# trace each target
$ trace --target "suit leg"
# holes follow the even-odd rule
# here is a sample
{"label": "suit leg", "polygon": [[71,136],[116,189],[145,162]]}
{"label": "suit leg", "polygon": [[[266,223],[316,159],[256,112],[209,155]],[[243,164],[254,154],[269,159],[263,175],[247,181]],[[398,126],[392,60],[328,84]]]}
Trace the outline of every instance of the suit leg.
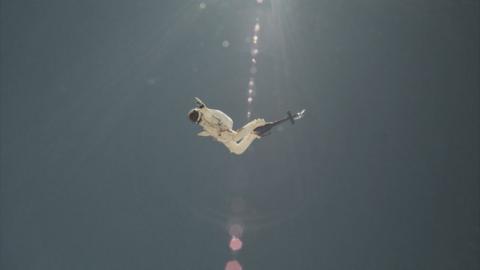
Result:
{"label": "suit leg", "polygon": [[231,141],[227,142],[224,143],[227,148],[233,153],[239,155],[243,153],[251,144],[258,136],[252,133],[245,136],[243,138],[240,142]]}
{"label": "suit leg", "polygon": [[248,123],[244,126],[236,131],[237,132],[234,137],[234,140],[237,142],[241,140],[245,137],[250,134],[253,134],[253,130],[258,127],[266,124],[265,120],[263,119],[255,119]]}

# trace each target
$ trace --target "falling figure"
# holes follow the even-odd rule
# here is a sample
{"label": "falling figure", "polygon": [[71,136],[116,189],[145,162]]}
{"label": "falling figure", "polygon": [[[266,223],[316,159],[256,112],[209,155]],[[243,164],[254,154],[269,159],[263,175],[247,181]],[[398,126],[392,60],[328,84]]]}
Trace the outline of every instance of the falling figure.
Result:
{"label": "falling figure", "polygon": [[288,117],[274,122],[267,122],[263,119],[257,119],[253,120],[238,130],[233,130],[233,122],[231,118],[220,110],[212,109],[208,108],[200,99],[195,98],[197,106],[189,112],[188,116],[191,121],[201,126],[204,129],[197,135],[206,137],[211,136],[217,141],[224,144],[232,153],[239,155],[243,153],[251,144],[255,139],[259,139],[269,134],[269,131],[275,126],[289,120],[294,125],[294,121],[302,118],[304,114],[305,110],[303,110],[293,115],[288,111]]}

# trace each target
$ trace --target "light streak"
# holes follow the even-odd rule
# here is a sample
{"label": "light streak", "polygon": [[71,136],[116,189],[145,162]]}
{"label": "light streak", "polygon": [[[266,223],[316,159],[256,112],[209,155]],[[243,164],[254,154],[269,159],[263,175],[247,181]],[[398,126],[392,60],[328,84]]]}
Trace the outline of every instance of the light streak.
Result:
{"label": "light streak", "polygon": [[[255,80],[255,76],[258,71],[257,65],[258,61],[259,48],[258,46],[260,38],[260,31],[261,27],[260,23],[260,19],[257,17],[254,25],[252,31],[252,36],[248,40],[250,44],[251,63],[249,71],[250,71],[251,77],[249,78],[247,96],[247,116],[248,120],[252,115],[253,103],[253,99],[254,93],[256,89]],[[257,4],[261,5],[263,2],[263,0],[257,0]]]}

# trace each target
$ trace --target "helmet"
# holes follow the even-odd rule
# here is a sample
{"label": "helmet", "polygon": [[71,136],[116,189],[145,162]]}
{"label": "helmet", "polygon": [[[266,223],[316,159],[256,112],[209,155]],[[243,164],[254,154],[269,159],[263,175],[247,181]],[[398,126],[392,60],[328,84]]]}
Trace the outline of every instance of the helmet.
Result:
{"label": "helmet", "polygon": [[190,120],[191,121],[197,124],[201,121],[201,114],[197,108],[193,109],[188,113],[188,116]]}

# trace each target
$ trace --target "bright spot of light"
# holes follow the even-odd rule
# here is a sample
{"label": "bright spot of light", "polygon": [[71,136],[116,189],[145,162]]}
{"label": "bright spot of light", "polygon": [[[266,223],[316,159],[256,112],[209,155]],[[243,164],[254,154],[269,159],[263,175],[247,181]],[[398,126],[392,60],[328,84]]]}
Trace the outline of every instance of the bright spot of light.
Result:
{"label": "bright spot of light", "polygon": [[249,89],[248,92],[250,95],[253,94],[253,89]]}
{"label": "bright spot of light", "polygon": [[258,23],[256,23],[254,29],[255,32],[258,32],[260,29],[260,24]]}
{"label": "bright spot of light", "polygon": [[224,40],[222,43],[222,45],[223,47],[228,48],[230,46],[230,42],[228,40]]}
{"label": "bright spot of light", "polygon": [[247,98],[248,103],[252,103],[253,99],[252,97],[248,97],[248,100]]}
{"label": "bright spot of light", "polygon": [[259,4],[262,4],[263,2],[263,0],[257,0],[258,5]]}
{"label": "bright spot of light", "polygon": [[256,35],[254,36],[253,37],[253,43],[256,44],[257,44],[258,40],[258,36]]}
{"label": "bright spot of light", "polygon": [[242,248],[243,244],[241,240],[238,238],[234,236],[233,236],[230,241],[230,242],[229,246],[232,251],[238,251]]}
{"label": "bright spot of light", "polygon": [[252,58],[252,63],[256,63],[256,59],[254,58]]}
{"label": "bright spot of light", "polygon": [[249,86],[252,87],[254,86],[254,81],[252,77],[249,81]]}
{"label": "bright spot of light", "polygon": [[200,9],[205,9],[206,8],[206,4],[203,2],[202,1],[199,5]]}
{"label": "bright spot of light", "polygon": [[249,110],[247,113],[247,118],[250,118],[251,116],[251,112]]}
{"label": "bright spot of light", "polygon": [[253,56],[254,56],[258,54],[258,52],[259,52],[257,48],[255,48],[251,50],[252,57]]}
{"label": "bright spot of light", "polygon": [[242,267],[239,262],[235,260],[232,260],[228,262],[227,263],[225,267],[225,270],[242,270]]}

